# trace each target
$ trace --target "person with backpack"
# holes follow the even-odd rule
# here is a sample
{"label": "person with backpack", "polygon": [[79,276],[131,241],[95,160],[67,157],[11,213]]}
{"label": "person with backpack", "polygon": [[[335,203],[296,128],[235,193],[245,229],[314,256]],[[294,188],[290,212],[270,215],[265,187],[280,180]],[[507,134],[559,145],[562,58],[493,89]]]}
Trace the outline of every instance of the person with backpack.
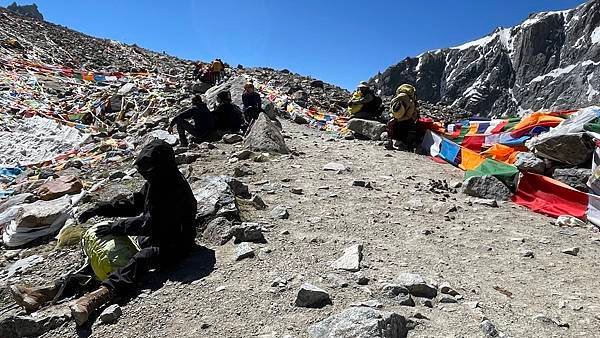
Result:
{"label": "person with backpack", "polygon": [[[122,296],[134,290],[138,282],[144,279],[151,269],[162,269],[175,265],[190,254],[195,245],[196,230],[197,202],[190,186],[178,169],[173,148],[163,140],[155,140],[143,147],[135,162],[135,166],[146,182],[140,191],[128,197],[119,197],[108,203],[101,203],[83,212],[78,218],[82,224],[94,216],[115,217],[124,217],[114,222],[96,226],[95,231],[96,237],[115,236],[136,236],[140,248],[125,265],[110,273],[97,289],[78,298],[70,304],[71,313],[78,326],[85,324],[88,320],[91,313],[112,300],[116,296]],[[10,289],[15,301],[29,311],[34,311],[57,296],[60,287],[58,282],[53,287],[33,288],[13,284]]]}
{"label": "person with backpack", "polygon": [[244,86],[244,93],[242,94],[243,108],[244,115],[246,119],[246,123],[250,126],[258,118],[259,114],[263,111],[262,107],[262,103],[261,99],[260,94],[255,91],[254,83],[250,82]]}
{"label": "person with backpack", "polygon": [[212,62],[211,66],[212,76],[214,80],[214,83],[218,83],[222,80],[225,69],[225,66],[221,59],[217,58]]}
{"label": "person with backpack", "polygon": [[218,104],[213,112],[215,119],[215,129],[220,136],[227,134],[242,134],[245,130],[247,126],[245,123],[245,119],[242,110],[232,102],[230,90],[225,90],[217,93],[217,100]]}
{"label": "person with backpack", "polygon": [[417,102],[416,90],[414,86],[407,84],[403,84],[397,88],[395,97],[391,100],[390,109],[391,120],[387,123],[388,140],[385,144],[385,148],[389,150],[393,150],[397,148],[401,150],[411,150],[415,148],[416,136],[416,122],[419,118]]}
{"label": "person with backpack", "polygon": [[365,81],[360,83],[357,89],[353,94],[352,97],[348,103],[348,107],[350,112],[350,117],[355,118],[373,120],[379,120],[383,111],[382,100],[379,96],[378,97]]}
{"label": "person with backpack", "polygon": [[[182,112],[173,118],[169,126],[168,130],[171,134],[175,125],[179,135],[180,145],[184,147],[188,146],[186,132],[193,136],[193,142],[199,143],[210,140],[209,136],[214,130],[215,123],[213,113],[209,110],[207,106],[203,101],[201,96],[198,95],[193,97],[192,102],[192,107]],[[187,119],[192,119],[194,123],[190,123]]]}

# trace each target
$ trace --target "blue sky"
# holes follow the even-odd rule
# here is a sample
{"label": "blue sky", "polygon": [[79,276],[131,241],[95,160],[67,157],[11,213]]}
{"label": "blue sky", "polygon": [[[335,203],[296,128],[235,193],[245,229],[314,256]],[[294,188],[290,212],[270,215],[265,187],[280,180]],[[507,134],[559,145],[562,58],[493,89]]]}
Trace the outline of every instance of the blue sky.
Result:
{"label": "blue sky", "polygon": [[[233,65],[266,66],[280,69],[284,68],[349,88],[407,57],[417,55],[424,51],[457,45],[484,36],[499,26],[508,27],[519,23],[534,12],[572,8],[584,2],[580,0],[454,0],[403,1],[395,0],[278,0],[228,0],[206,1],[178,0],[163,1],[131,0],[34,0],[47,20],[98,37],[109,38],[190,59],[210,60],[219,57]],[[6,6],[13,1],[0,0],[0,6]],[[22,4],[32,1],[16,1]]]}

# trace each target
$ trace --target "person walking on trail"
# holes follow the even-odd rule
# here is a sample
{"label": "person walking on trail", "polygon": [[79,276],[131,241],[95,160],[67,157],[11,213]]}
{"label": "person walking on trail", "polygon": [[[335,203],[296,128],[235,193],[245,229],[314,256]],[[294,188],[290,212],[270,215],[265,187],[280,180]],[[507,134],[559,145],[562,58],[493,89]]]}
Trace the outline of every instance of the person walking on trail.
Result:
{"label": "person walking on trail", "polygon": [[[201,96],[198,95],[193,97],[192,102],[192,107],[182,112],[173,118],[169,126],[168,131],[171,133],[176,125],[181,146],[186,147],[188,146],[188,141],[186,136],[186,132],[193,136],[192,141],[198,143],[208,141],[210,133],[214,131],[214,118],[213,114],[202,100]],[[193,124],[188,121],[189,119],[193,119],[194,123]]]}
{"label": "person walking on trail", "polygon": [[247,125],[251,126],[256,119],[258,119],[260,112],[263,112],[261,99],[260,94],[255,91],[254,83],[250,82],[244,86],[244,92],[242,95],[243,106],[243,110]]}
{"label": "person walking on trail", "polygon": [[[389,150],[393,150],[397,148],[401,150],[412,150],[415,146],[417,129],[416,124],[419,117],[418,111],[416,90],[414,86],[407,84],[403,84],[397,88],[395,97],[391,100],[390,109],[391,120],[387,123],[388,140],[385,144],[385,148]],[[397,143],[394,146],[393,142]]]}
{"label": "person walking on trail", "polygon": [[231,94],[227,89],[217,94],[217,99],[218,105],[213,111],[215,119],[215,129],[220,136],[227,134],[243,134],[246,128],[244,115],[241,109],[236,105],[232,103]]}
{"label": "person walking on trail", "polygon": [[[93,216],[118,217],[126,217],[109,224],[96,227],[96,236],[101,237],[109,235],[118,236],[137,236],[141,249],[131,258],[127,264],[111,273],[98,289],[75,300],[70,305],[72,315],[79,327],[87,322],[91,313],[109,302],[116,296],[120,297],[134,290],[138,282],[142,281],[151,269],[160,269],[174,265],[190,254],[195,244],[197,203],[189,185],[177,168],[174,152],[171,146],[161,140],[154,140],[144,147],[135,161],[135,165],[139,173],[145,178],[146,182],[141,191],[127,198],[118,198],[110,203],[102,203],[82,213],[79,218],[80,222],[85,222]],[[58,286],[45,288],[30,288],[13,284],[11,291],[17,303],[29,309],[35,309],[52,300],[58,292]]]}
{"label": "person walking on trail", "polygon": [[213,79],[215,84],[220,82],[223,77],[224,69],[225,71],[225,66],[221,59],[218,58],[213,61],[211,66],[212,76]]}
{"label": "person walking on trail", "polygon": [[348,103],[348,106],[351,118],[355,118],[373,120],[379,120],[382,112],[382,101],[380,97],[376,95],[366,82],[362,81],[357,89],[353,94],[352,97]]}

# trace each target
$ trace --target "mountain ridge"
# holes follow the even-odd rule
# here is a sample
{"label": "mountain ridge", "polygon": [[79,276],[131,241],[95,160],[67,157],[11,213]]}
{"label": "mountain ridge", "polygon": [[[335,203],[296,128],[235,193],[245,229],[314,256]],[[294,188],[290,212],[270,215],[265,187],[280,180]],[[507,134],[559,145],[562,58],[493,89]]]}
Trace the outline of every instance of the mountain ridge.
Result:
{"label": "mountain ridge", "polygon": [[584,107],[600,100],[600,78],[593,75],[600,67],[600,0],[591,0],[573,9],[532,14],[519,25],[507,28],[498,28],[493,32],[479,39],[457,46],[425,52],[416,57],[409,57],[373,77],[368,81],[384,96],[392,96],[397,86],[403,83],[411,83],[417,87],[421,99],[431,103],[438,103],[488,116],[512,115],[540,109],[563,109]]}

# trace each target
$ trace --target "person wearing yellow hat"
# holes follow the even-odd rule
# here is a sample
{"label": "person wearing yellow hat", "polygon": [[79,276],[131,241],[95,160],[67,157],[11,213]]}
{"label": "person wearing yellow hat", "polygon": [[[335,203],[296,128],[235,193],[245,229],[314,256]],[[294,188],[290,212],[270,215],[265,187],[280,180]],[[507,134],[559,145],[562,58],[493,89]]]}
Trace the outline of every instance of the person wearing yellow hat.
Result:
{"label": "person wearing yellow hat", "polygon": [[386,149],[391,150],[395,149],[393,142],[396,142],[396,148],[403,150],[410,150],[414,149],[416,138],[416,122],[419,118],[417,102],[416,90],[414,86],[407,84],[403,84],[396,89],[396,96],[391,100],[390,109],[391,120],[387,123],[388,140],[385,145]]}
{"label": "person wearing yellow hat", "polygon": [[359,85],[354,93],[348,103],[348,107],[351,118],[355,118],[373,120],[379,120],[383,110],[381,98],[377,96],[367,83],[363,81]]}

